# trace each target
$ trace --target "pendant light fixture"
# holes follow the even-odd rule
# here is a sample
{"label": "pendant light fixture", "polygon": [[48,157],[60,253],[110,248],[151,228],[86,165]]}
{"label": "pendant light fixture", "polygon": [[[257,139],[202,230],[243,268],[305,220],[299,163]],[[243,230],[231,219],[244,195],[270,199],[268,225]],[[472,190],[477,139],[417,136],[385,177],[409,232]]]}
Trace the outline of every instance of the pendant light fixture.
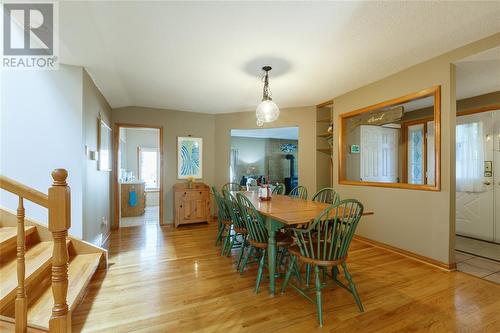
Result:
{"label": "pendant light fixture", "polygon": [[264,80],[263,95],[262,102],[258,106],[256,110],[257,126],[261,127],[266,123],[275,121],[279,116],[280,111],[277,105],[272,101],[271,94],[269,87],[269,79],[268,77],[269,71],[273,68],[269,66],[265,66],[261,69],[265,72]]}

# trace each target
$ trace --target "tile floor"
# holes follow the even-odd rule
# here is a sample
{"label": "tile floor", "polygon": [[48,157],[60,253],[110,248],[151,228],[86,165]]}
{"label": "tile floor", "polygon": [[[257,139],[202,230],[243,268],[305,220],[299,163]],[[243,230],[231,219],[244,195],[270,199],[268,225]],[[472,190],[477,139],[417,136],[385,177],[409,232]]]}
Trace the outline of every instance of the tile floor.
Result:
{"label": "tile floor", "polygon": [[457,270],[472,275],[500,284],[500,262],[483,258],[467,253],[455,250],[455,256],[457,264]]}
{"label": "tile floor", "polygon": [[120,220],[120,227],[140,226],[143,225],[155,225],[159,224],[159,206],[146,206],[144,215],[133,217],[122,217]]}
{"label": "tile floor", "polygon": [[482,257],[489,258],[495,260],[500,261],[500,244],[491,243],[471,238],[459,236],[457,234],[455,241],[455,249],[463,252],[468,253]]}

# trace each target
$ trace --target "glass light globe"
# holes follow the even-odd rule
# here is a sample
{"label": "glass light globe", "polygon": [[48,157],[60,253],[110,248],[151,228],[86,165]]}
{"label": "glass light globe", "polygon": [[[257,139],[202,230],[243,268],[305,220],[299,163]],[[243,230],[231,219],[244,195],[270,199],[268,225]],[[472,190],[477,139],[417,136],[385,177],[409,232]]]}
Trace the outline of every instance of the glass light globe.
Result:
{"label": "glass light globe", "polygon": [[257,119],[256,123],[257,125],[257,126],[261,127],[265,124],[264,123],[261,119]]}
{"label": "glass light globe", "polygon": [[263,100],[258,106],[256,110],[256,114],[257,118],[258,119],[264,122],[272,122],[276,120],[279,116],[280,111],[277,105],[271,100]]}

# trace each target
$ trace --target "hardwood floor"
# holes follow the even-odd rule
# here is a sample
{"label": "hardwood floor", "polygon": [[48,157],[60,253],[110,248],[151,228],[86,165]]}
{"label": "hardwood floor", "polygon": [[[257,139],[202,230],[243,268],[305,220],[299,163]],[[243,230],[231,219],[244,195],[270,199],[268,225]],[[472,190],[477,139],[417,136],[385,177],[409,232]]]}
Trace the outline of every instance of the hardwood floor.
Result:
{"label": "hardwood floor", "polygon": [[263,280],[260,293],[256,295],[253,290],[256,276],[256,264],[250,264],[251,269],[241,276],[233,270],[235,257],[219,257],[219,247],[214,246],[215,224],[203,225],[180,227],[179,231],[167,226],[148,225],[120,229],[111,233],[109,241],[109,271],[98,273],[82,303],[73,315],[74,332],[291,332],[466,332],[500,332],[500,286],[460,272],[448,273],[390,252],[359,242],[352,242],[348,263],[365,308],[364,314],[359,312],[350,293],[338,287],[325,288],[323,297],[324,327],[320,329],[317,324],[315,306],[289,287],[285,294],[270,298],[267,281]]}

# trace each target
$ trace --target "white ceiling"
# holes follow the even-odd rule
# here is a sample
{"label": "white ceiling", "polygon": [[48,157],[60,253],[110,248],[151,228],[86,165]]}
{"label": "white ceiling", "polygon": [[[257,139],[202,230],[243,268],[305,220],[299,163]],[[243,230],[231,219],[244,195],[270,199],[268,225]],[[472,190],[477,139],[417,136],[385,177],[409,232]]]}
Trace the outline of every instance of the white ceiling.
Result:
{"label": "white ceiling", "polygon": [[251,129],[231,129],[231,137],[242,137],[263,138],[286,139],[294,140],[298,140],[299,131],[299,127],[283,127],[279,128],[273,128]]}
{"label": "white ceiling", "polygon": [[497,91],[500,91],[500,46],[461,60],[455,64],[456,66],[456,89],[457,99],[462,99],[475,96]]}
{"label": "white ceiling", "polygon": [[366,2],[189,2],[144,2],[83,1],[79,2],[60,2],[60,15],[61,59],[63,63],[85,66],[113,108],[133,105],[212,113],[218,113],[253,110],[261,98],[260,66],[268,64],[274,67],[270,74],[270,82],[273,98],[280,107],[313,105],[386,76],[455,48],[500,31],[500,1],[484,2]]}

